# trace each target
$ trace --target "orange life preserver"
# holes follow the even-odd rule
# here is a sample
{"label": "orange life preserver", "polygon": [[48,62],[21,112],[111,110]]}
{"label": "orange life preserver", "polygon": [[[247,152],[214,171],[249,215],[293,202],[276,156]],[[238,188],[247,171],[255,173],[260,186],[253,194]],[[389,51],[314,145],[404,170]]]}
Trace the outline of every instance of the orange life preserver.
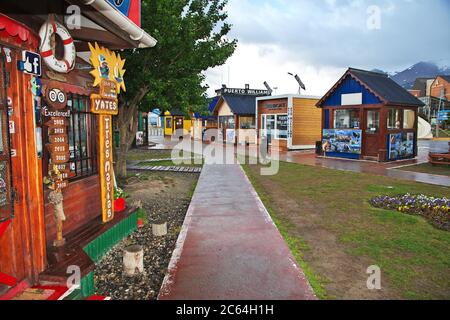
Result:
{"label": "orange life preserver", "polygon": [[[57,22],[54,21],[43,24],[39,32],[39,35],[41,39],[40,46],[41,55],[48,67],[57,72],[62,73],[67,73],[74,69],[76,56],[76,51],[73,39],[68,31],[64,26]],[[51,40],[53,34],[60,36],[63,42],[65,51],[63,59],[59,60],[56,58],[52,47]]]}

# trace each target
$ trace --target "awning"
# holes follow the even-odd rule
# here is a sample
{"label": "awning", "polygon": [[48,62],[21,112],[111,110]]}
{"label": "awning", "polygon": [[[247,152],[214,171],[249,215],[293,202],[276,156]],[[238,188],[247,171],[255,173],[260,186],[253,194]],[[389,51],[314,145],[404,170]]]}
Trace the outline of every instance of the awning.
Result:
{"label": "awning", "polygon": [[37,47],[39,42],[38,37],[26,26],[0,13],[0,36],[5,37],[10,37],[14,39],[17,44],[22,45],[23,42],[27,42],[31,47]]}

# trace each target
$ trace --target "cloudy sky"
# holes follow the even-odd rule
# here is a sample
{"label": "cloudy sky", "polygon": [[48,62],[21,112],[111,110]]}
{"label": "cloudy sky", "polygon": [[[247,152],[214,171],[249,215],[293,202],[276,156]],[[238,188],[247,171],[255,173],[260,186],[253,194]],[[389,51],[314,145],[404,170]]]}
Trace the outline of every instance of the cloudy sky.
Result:
{"label": "cloudy sky", "polygon": [[239,42],[236,52],[228,61],[226,65],[208,70],[206,83],[210,86],[210,96],[223,82],[231,87],[243,87],[248,82],[252,88],[264,88],[263,82],[267,81],[273,88],[278,87],[277,94],[288,93],[296,93],[298,87],[295,81],[287,72],[299,73],[307,87],[306,95],[323,95],[338,79],[349,66],[370,70],[376,68],[391,72],[400,71],[420,61],[437,61],[446,65],[450,59],[450,0],[230,0],[228,5],[229,21],[234,26],[229,38],[236,38]]}

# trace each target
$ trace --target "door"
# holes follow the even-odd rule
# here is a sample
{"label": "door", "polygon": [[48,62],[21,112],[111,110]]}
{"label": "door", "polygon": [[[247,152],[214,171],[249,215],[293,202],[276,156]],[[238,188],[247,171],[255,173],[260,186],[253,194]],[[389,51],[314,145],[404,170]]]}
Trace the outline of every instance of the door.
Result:
{"label": "door", "polygon": [[183,130],[184,128],[184,118],[182,117],[175,117],[175,130]]}
{"label": "door", "polygon": [[274,115],[263,115],[262,118],[263,137],[267,139],[268,146],[269,145],[273,144],[272,143],[273,136],[275,135],[276,123],[276,116]]}
{"label": "door", "polygon": [[2,55],[0,55],[0,224],[12,218],[14,208],[12,198],[13,193],[12,188],[11,163],[9,127],[8,107],[6,89],[6,78],[5,63]]}
{"label": "door", "polygon": [[364,110],[365,122],[365,126],[363,136],[363,156],[378,157],[380,146],[380,142],[382,137],[380,136],[381,132],[380,127],[380,109],[375,109],[371,110]]}

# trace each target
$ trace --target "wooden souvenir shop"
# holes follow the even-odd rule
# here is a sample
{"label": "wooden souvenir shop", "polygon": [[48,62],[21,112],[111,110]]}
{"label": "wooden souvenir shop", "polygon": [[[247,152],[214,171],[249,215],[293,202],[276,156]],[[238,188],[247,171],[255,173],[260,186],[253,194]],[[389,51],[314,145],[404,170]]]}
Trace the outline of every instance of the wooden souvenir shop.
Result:
{"label": "wooden souvenir shop", "polygon": [[285,151],[290,150],[314,149],[317,143],[321,138],[322,111],[315,106],[321,97],[294,95],[283,95],[274,97],[262,97],[256,99],[256,112],[258,139],[258,144],[265,143],[273,147],[277,146],[281,150]]}
{"label": "wooden souvenir shop", "polygon": [[268,90],[252,89],[248,84],[243,88],[229,88],[224,85],[221,89],[217,90],[217,99],[214,99],[215,105],[210,106],[211,114],[218,118],[218,140],[228,144],[242,145],[249,144],[256,144],[256,99],[259,97],[270,96],[271,92]]}
{"label": "wooden souvenir shop", "polygon": [[[28,1],[3,1],[0,5],[0,250],[0,298],[13,298],[15,288],[32,286],[55,285],[64,286],[69,275],[67,270],[68,264],[80,267],[81,285],[80,295],[86,297],[93,293],[93,265],[114,244],[136,228],[137,218],[133,207],[117,212],[114,203],[114,181],[112,151],[112,116],[118,113],[118,95],[126,90],[124,77],[125,61],[113,50],[155,46],[156,40],[141,29],[135,14],[128,16],[115,7],[114,1],[105,0],[81,1],[36,1],[33,7],[39,6],[38,12],[31,10]],[[74,5],[81,10],[73,16]]]}
{"label": "wooden souvenir shop", "polygon": [[350,68],[317,104],[323,111],[322,134],[322,152],[324,156],[361,160],[371,160],[381,162],[395,161],[417,157],[418,108],[425,105],[410,93],[384,74]]}

